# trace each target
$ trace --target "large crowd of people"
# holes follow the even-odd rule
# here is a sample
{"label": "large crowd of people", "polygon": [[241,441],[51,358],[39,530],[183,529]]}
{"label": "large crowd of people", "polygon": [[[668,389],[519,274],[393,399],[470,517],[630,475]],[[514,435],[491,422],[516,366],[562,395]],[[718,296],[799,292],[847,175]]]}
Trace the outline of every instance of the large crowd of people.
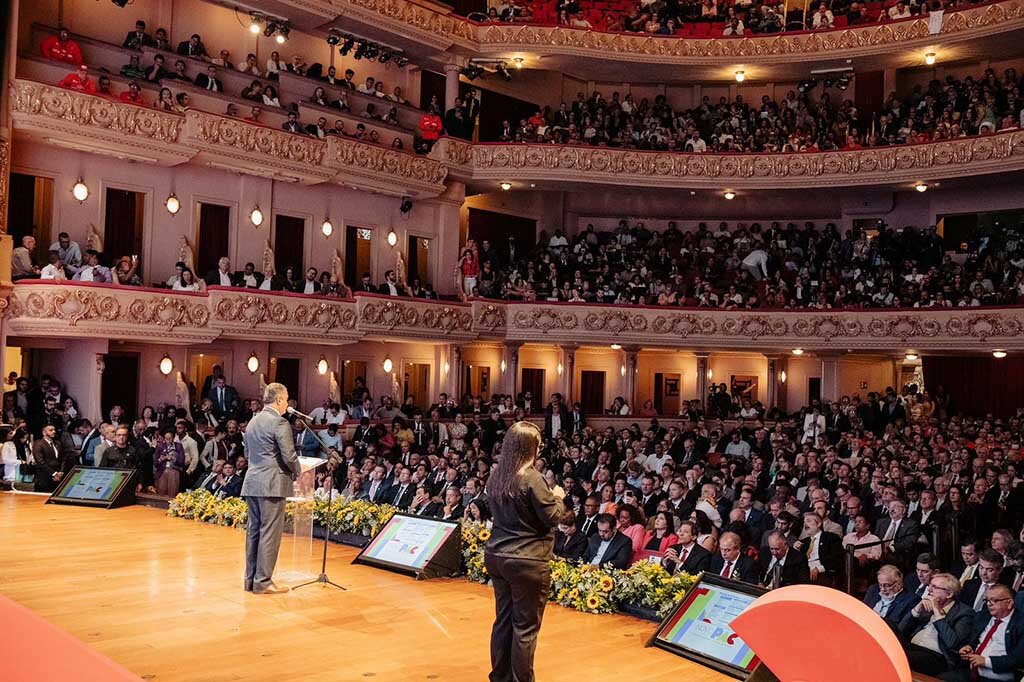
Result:
{"label": "large crowd of people", "polygon": [[926,86],[917,85],[905,99],[891,93],[878,112],[860,112],[852,100],[842,98],[842,90],[828,89],[809,79],[777,102],[765,94],[759,102],[748,102],[739,94],[732,101],[722,96],[716,103],[707,96],[693,109],[674,109],[663,94],[651,100],[613,92],[609,100],[599,91],[578,94],[575,101],[561,104],[559,108],[540,107],[532,117],[504,121],[499,135],[500,141],[588,145],[605,147],[699,153],[757,152],[764,153],[848,150],[953,139],[1020,128],[1024,102],[1019,96],[1019,78],[1014,69],[1007,69],[1000,75],[988,68],[980,78],[947,76],[944,80],[933,80]]}
{"label": "large crowd of people", "polygon": [[880,223],[871,229],[851,228],[842,233],[831,222],[822,228],[811,223],[721,224],[716,228],[702,223],[695,230],[681,231],[673,221],[662,231],[649,230],[642,222],[621,221],[614,231],[598,231],[591,224],[570,239],[560,231],[541,235],[537,247],[527,252],[511,240],[509,244],[469,243],[458,264],[466,294],[499,299],[742,309],[769,308],[941,308],[1017,304],[1024,295],[1024,248],[1015,226],[996,227],[976,233],[961,256],[946,253],[935,228],[893,227]]}
{"label": "large crowd of people", "polygon": [[[312,409],[312,419],[325,444],[298,421],[293,429],[297,450],[311,457],[339,456],[320,473],[316,494],[322,498],[366,499],[425,516],[488,522],[489,512],[485,486],[509,423],[525,418],[543,423],[543,448],[535,465],[551,486],[562,486],[570,509],[556,531],[556,553],[563,558],[623,569],[637,561],[659,561],[668,571],[709,572],[770,587],[813,582],[862,594],[867,604],[901,637],[915,670],[935,675],[980,674],[981,679],[999,679],[1024,664],[1024,641],[1019,638],[1024,609],[1024,493],[1019,470],[1024,411],[1002,417],[969,414],[912,386],[809,405],[766,424],[763,413],[733,404],[726,412],[750,415],[737,421],[720,421],[727,392],[689,403],[681,416],[600,428],[591,426],[578,403],[570,406],[556,393],[547,402],[530,395],[451,398],[443,394],[431,404],[371,395],[360,378],[351,391]],[[4,394],[4,421],[12,425],[2,450],[6,479],[30,472],[38,491],[51,491],[71,465],[114,465],[139,469],[138,488],[167,496],[201,487],[221,496],[237,496],[247,467],[242,436],[246,421],[262,407],[258,400],[242,398],[217,367],[185,406],[146,407],[132,416],[116,405],[96,425],[81,415],[56,378],[9,377],[12,388]],[[1012,629],[996,646],[984,632],[993,617],[1009,621]]]}

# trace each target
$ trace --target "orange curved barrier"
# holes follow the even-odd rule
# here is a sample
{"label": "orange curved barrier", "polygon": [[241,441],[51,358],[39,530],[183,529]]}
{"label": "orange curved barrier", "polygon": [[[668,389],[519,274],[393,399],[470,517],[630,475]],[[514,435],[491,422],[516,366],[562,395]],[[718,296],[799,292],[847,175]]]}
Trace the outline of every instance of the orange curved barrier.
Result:
{"label": "orange curved barrier", "polygon": [[53,625],[20,604],[0,595],[0,619],[4,633],[0,640],[0,678],[6,682],[35,682],[55,680],[73,680],[77,682],[141,682],[141,678],[88,646],[65,631]]}
{"label": "orange curved barrier", "polygon": [[884,621],[862,602],[838,590],[812,585],[802,585],[776,589],[760,597],[732,622],[731,626],[774,674],[783,682],[911,682],[911,673],[907,659],[897,638]]}

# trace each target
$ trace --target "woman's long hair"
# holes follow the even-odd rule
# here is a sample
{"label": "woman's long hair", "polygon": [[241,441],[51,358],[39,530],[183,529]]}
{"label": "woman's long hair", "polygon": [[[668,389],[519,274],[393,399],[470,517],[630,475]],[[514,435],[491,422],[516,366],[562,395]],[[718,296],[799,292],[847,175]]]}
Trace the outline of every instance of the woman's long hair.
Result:
{"label": "woman's long hair", "polygon": [[486,489],[487,495],[493,498],[514,496],[518,490],[521,472],[524,468],[533,464],[542,440],[540,429],[531,422],[521,421],[513,424],[508,430],[502,442],[500,458],[495,469],[489,478]]}

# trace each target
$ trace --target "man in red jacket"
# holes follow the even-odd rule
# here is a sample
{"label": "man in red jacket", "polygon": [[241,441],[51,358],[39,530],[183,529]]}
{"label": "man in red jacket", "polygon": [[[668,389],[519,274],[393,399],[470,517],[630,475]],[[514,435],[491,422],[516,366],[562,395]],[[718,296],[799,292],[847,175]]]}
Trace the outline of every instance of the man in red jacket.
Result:
{"label": "man in red jacket", "polygon": [[83,61],[81,50],[77,42],[71,39],[69,32],[65,29],[61,29],[56,36],[51,36],[43,41],[41,48],[42,56],[48,59],[61,61],[76,65],[81,65]]}
{"label": "man in red jacket", "polygon": [[92,95],[96,94],[96,83],[89,77],[87,65],[82,64],[77,71],[69,74],[58,83],[59,87],[85,93]]}

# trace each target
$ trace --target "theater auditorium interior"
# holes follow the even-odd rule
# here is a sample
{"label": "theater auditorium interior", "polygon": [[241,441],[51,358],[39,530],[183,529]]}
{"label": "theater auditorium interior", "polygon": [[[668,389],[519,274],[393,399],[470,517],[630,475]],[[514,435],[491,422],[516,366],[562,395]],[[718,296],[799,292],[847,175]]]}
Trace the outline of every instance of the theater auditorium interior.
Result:
{"label": "theater auditorium interior", "polygon": [[[536,679],[864,681],[1021,681],[1024,665],[1024,0],[7,0],[0,9],[0,368],[3,385],[0,503],[0,658],[14,680],[336,680],[533,682],[533,672],[499,673],[488,634],[503,617],[490,555],[503,531],[489,486],[508,430],[526,420],[542,433],[534,467],[565,508],[544,526],[550,577],[535,658]],[[263,463],[253,431],[277,385],[287,388],[285,449],[302,457],[277,528],[276,595],[252,589],[246,551],[256,520],[251,494]]]}

